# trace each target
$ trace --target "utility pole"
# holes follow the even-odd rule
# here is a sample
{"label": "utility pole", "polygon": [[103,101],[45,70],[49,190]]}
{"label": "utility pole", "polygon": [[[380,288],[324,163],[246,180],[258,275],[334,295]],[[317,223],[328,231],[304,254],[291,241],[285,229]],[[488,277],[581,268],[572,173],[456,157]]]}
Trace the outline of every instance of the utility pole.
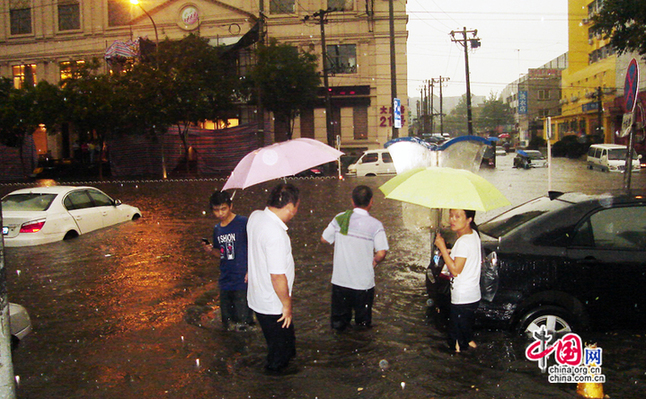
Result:
{"label": "utility pole", "polygon": [[[0,236],[0,360],[0,398],[14,399],[16,397],[15,380],[12,358],[11,347],[11,337],[9,323],[9,304],[7,295],[6,272],[4,261],[4,239]],[[0,202],[0,225],[2,225],[2,207]]]}
{"label": "utility pole", "polygon": [[603,141],[601,142],[605,142],[605,137],[603,129],[603,122],[602,118],[603,112],[602,93],[602,89],[601,86],[596,88],[597,111],[597,124],[598,122],[597,128],[598,134],[602,137]]}
{"label": "utility pole", "polygon": [[395,39],[394,16],[394,9],[393,0],[389,0],[389,18],[390,40],[390,55],[391,77],[391,105],[393,108],[393,113],[392,117],[393,119],[392,136],[393,139],[399,137],[398,130],[395,126],[394,119],[395,121],[395,114],[394,101],[397,96],[397,83],[395,48]]}
{"label": "utility pole", "polygon": [[[338,10],[334,8],[329,8],[326,10],[320,10],[311,15],[312,17],[317,18],[320,26],[321,41],[322,49],[323,71],[323,75],[325,95],[326,117],[326,130],[327,144],[333,147],[335,146],[336,138],[332,117],[332,109],[327,66],[328,61],[327,58],[327,54],[325,32],[325,25],[327,22],[327,14]],[[304,21],[309,20],[310,16],[308,15],[304,17]]]}
{"label": "utility pole", "polygon": [[434,105],[434,79],[431,79],[429,83],[430,101],[430,129],[429,133],[434,133],[434,118],[435,114]]}
{"label": "utility pole", "polygon": [[444,77],[444,79],[441,75],[437,81],[439,84],[440,110],[439,114],[440,118],[440,133],[444,133],[443,122],[443,116],[444,118],[443,109],[443,97],[442,90],[443,82],[447,81],[450,79],[448,77]]}
{"label": "utility pole", "polygon": [[[473,123],[471,102],[470,81],[469,70],[468,55],[469,45],[472,48],[477,48],[481,46],[480,39],[476,37],[477,35],[477,30],[467,30],[465,26],[462,31],[451,31],[452,41],[460,44],[464,47],[465,61],[466,87],[467,117],[468,134],[473,136]],[[462,38],[456,38],[455,34],[461,34]],[[472,34],[472,38],[468,38],[468,33]]]}
{"label": "utility pole", "polygon": [[[256,88],[258,98],[257,111],[257,118],[258,128],[257,139],[258,147],[263,147],[265,143],[265,128],[264,124],[265,120],[265,116],[263,103],[262,92],[259,85]],[[259,15],[258,26],[259,41],[256,46],[263,45],[265,44],[264,37],[265,39],[265,27],[264,0],[259,0]]]}

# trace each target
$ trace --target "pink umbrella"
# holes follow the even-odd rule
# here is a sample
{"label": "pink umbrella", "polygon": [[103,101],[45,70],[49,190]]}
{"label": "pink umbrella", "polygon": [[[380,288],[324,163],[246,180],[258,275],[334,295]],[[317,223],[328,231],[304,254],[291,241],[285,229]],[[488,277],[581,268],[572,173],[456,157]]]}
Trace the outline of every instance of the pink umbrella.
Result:
{"label": "pink umbrella", "polygon": [[506,133],[505,133],[498,135],[498,138],[502,139],[506,138],[510,138],[510,135]]}
{"label": "pink umbrella", "polygon": [[235,168],[225,184],[222,190],[238,188],[243,189],[259,183],[283,177],[291,176],[315,166],[337,160],[343,153],[319,141],[306,138],[299,138],[278,143],[252,151],[241,160]]}

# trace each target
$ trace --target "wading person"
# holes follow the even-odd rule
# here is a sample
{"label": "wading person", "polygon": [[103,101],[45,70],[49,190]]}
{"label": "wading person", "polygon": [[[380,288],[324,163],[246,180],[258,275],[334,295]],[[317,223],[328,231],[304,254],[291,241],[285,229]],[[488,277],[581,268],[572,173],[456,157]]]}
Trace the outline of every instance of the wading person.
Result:
{"label": "wading person", "polygon": [[343,331],[351,323],[353,311],[356,325],[362,327],[370,327],[372,320],[372,308],[375,292],[374,266],[384,260],[389,249],[386,235],[382,223],[370,215],[369,211],[374,203],[371,188],[362,185],[355,188],[352,194],[353,209],[339,214],[330,222],[322,234],[321,241],[325,243],[334,244],[333,272],[332,276],[331,327],[338,331]]}
{"label": "wading person", "polygon": [[299,190],[291,184],[280,184],[272,190],[265,210],[255,210],[250,216],[247,227],[249,248],[249,275],[248,304],[255,312],[268,346],[266,370],[274,372],[283,370],[296,353],[294,326],[292,320],[292,290],[295,272],[290,239],[287,233],[287,223],[296,215],[299,204]]}
{"label": "wading person", "polygon": [[238,330],[243,330],[253,323],[253,314],[247,303],[247,218],[233,213],[232,201],[229,193],[222,191],[216,191],[210,198],[209,204],[214,215],[219,222],[213,229],[213,244],[203,239],[203,248],[208,252],[220,257],[220,275],[219,279],[221,316],[223,328],[227,330],[232,327]]}
{"label": "wading person", "polygon": [[474,221],[475,211],[471,210],[451,209],[449,218],[451,230],[457,233],[458,237],[449,254],[444,238],[438,232],[435,241],[435,245],[440,251],[446,265],[452,276],[451,283],[451,302],[450,311],[449,348],[459,352],[470,348],[475,348],[476,344],[473,340],[473,327],[475,320],[475,314],[481,297],[480,284],[481,260],[481,241]]}

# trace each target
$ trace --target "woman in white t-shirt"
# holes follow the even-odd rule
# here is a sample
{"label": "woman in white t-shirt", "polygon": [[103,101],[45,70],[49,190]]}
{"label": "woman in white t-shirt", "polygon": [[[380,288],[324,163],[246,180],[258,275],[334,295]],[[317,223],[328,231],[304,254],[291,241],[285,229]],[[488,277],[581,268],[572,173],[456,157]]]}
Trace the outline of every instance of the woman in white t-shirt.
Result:
{"label": "woman in white t-shirt", "polygon": [[451,325],[449,333],[449,347],[458,352],[470,348],[475,348],[476,344],[473,340],[473,327],[475,320],[475,315],[480,299],[481,243],[477,228],[474,222],[475,214],[474,210],[451,209],[449,218],[451,230],[457,233],[458,238],[449,254],[444,238],[438,233],[434,243],[440,251],[447,267],[452,276],[451,283],[451,296],[450,319]]}

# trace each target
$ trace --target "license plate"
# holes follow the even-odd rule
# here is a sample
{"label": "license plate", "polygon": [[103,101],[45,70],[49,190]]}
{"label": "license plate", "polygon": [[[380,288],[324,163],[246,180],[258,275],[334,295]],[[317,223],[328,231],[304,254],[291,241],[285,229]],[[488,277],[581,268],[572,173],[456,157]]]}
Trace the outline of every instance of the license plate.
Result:
{"label": "license plate", "polygon": [[9,228],[7,226],[3,226],[2,231],[3,235],[7,235],[9,232]]}

